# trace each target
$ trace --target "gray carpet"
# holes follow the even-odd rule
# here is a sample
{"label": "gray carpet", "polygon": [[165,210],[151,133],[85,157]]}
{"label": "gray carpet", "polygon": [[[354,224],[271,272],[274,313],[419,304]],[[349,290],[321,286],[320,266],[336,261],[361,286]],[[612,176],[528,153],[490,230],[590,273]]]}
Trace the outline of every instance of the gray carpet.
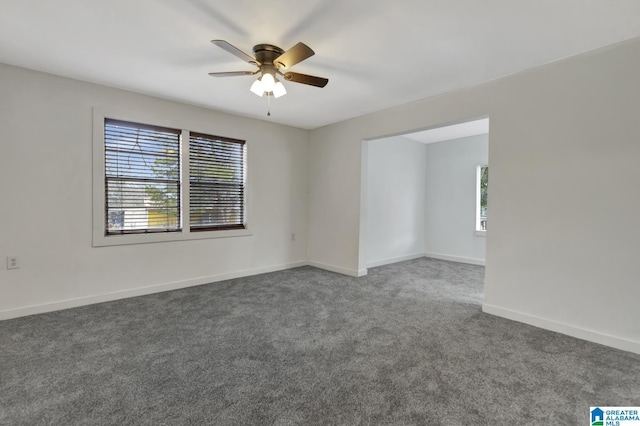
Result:
{"label": "gray carpet", "polygon": [[0,322],[0,425],[125,425],[130,424],[303,425],[498,425],[587,424],[590,405],[640,405],[640,356],[481,313],[483,268],[424,258],[371,269],[367,277],[352,278],[309,267],[261,275],[175,291]]}

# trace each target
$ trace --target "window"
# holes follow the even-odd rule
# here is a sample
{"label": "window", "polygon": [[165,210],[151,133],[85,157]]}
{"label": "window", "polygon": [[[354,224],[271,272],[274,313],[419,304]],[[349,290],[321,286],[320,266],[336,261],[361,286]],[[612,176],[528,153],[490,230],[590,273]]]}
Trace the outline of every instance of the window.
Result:
{"label": "window", "polygon": [[488,182],[489,172],[488,166],[478,166],[477,169],[476,190],[477,194],[476,207],[476,234],[481,235],[485,235],[487,227],[487,206]]}
{"label": "window", "polygon": [[180,130],[145,125],[109,119],[105,119],[104,128],[105,186],[105,235],[132,233],[163,232],[173,232],[181,230],[180,215]]}
{"label": "window", "polygon": [[189,174],[190,190],[190,228],[191,232],[198,231],[244,228],[245,171],[244,173],[245,158],[244,141],[225,138],[191,132],[189,143],[189,158],[190,170]]}
{"label": "window", "polygon": [[145,124],[144,114],[138,114],[133,118],[120,120],[118,113],[110,116],[94,108],[94,123],[93,246],[99,246],[251,235],[247,228],[246,145],[245,141],[190,131],[186,129]]}

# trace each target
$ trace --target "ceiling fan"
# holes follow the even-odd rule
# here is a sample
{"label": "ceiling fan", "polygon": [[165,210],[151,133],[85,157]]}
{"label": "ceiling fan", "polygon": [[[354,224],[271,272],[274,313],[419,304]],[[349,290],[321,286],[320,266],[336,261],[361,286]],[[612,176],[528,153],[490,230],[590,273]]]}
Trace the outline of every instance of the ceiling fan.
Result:
{"label": "ceiling fan", "polygon": [[315,54],[313,50],[301,42],[286,51],[276,46],[268,44],[258,44],[253,47],[253,57],[224,40],[211,40],[212,43],[248,63],[258,67],[258,70],[248,71],[216,72],[209,73],[210,76],[219,77],[250,75],[260,74],[251,87],[251,91],[259,96],[267,95],[277,98],[287,93],[283,84],[279,81],[278,76],[282,76],[284,80],[319,87],[325,87],[329,79],[292,72],[285,70],[307,59]]}

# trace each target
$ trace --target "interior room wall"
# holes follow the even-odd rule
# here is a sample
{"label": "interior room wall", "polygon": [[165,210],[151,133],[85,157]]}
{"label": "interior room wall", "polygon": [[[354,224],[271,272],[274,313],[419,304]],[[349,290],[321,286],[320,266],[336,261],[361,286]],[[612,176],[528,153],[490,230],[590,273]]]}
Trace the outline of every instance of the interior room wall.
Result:
{"label": "interior room wall", "polygon": [[481,265],[485,264],[486,237],[476,235],[476,178],[477,165],[488,165],[488,135],[484,134],[434,143],[426,144],[426,187],[425,256]]}
{"label": "interior room wall", "polygon": [[366,247],[367,267],[371,267],[424,256],[425,204],[426,145],[398,136],[368,142],[367,217],[367,243]]}
{"label": "interior room wall", "polygon": [[640,353],[640,320],[637,260],[640,256],[640,229],[638,225],[640,168],[636,166],[640,153],[640,121],[637,116],[640,106],[637,77],[640,73],[640,38],[556,62],[477,86],[418,101],[313,130],[310,136],[309,260],[358,275],[366,266],[365,239],[361,228],[363,166],[362,141],[489,116],[491,121],[489,155],[491,160],[490,231],[487,236],[484,311]]}
{"label": "interior room wall", "polygon": [[[0,205],[0,317],[4,318],[197,284],[306,264],[307,256],[307,187],[308,131],[241,117],[97,85],[0,64],[0,127],[2,134],[0,161],[0,179],[3,189]],[[248,217],[251,236],[92,248],[92,110],[93,106],[143,111],[161,125],[182,127],[192,130],[246,140],[248,147]],[[4,261],[6,256],[19,256],[20,269],[7,270]],[[291,233],[296,233],[295,241],[291,241]]]}

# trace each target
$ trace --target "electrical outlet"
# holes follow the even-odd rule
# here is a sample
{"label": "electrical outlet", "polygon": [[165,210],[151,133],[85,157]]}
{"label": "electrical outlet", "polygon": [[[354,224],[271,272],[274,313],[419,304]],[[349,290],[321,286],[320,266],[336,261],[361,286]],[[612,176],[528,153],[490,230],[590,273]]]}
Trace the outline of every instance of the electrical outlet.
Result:
{"label": "electrical outlet", "polygon": [[17,256],[7,256],[7,269],[18,269],[19,267],[19,260]]}

